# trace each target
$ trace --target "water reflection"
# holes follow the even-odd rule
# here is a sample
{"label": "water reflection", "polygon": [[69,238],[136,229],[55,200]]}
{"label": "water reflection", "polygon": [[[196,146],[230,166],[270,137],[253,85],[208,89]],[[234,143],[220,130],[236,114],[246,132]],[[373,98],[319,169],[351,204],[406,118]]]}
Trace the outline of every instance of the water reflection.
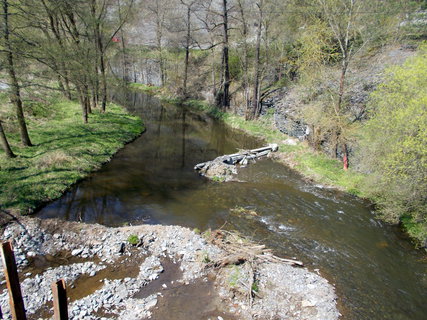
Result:
{"label": "water reflection", "polygon": [[[425,319],[427,292],[426,264],[421,261],[421,254],[412,249],[410,243],[399,239],[400,233],[376,220],[366,203],[339,192],[318,187],[306,182],[288,168],[267,159],[240,171],[239,182],[217,184],[205,181],[192,170],[194,165],[223,154],[235,152],[239,148],[252,148],[260,146],[260,142],[241,134],[202,114],[177,106],[164,104],[149,96],[131,92],[122,92],[113,97],[119,102],[128,106],[129,110],[143,118],[147,128],[146,133],[118,153],[110,163],[62,197],[39,212],[41,217],[59,217],[69,220],[92,222],[115,226],[125,223],[139,224],[144,223],[176,224],[203,229],[210,227],[215,228],[227,222],[229,226],[274,248],[278,254],[297,257],[313,267],[318,268],[337,285],[337,289],[348,312],[346,319]],[[257,217],[234,214],[229,208],[242,207],[256,211]]]}

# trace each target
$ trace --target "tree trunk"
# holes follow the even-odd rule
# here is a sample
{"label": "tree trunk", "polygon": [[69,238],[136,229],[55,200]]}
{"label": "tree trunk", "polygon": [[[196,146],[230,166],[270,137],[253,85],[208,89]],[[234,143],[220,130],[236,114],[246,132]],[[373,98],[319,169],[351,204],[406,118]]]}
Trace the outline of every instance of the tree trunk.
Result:
{"label": "tree trunk", "polygon": [[5,42],[6,54],[7,57],[6,62],[6,67],[9,75],[11,88],[11,102],[15,105],[18,123],[19,125],[21,140],[24,146],[32,146],[29,136],[25,120],[23,109],[22,101],[20,93],[20,87],[16,75],[14,64],[14,59],[9,37],[10,32],[9,31],[8,16],[9,18],[8,7],[8,0],[3,0],[4,37]]}
{"label": "tree trunk", "polygon": [[229,91],[230,85],[230,81],[229,58],[229,50],[228,27],[228,13],[227,0],[223,0],[223,6],[222,4],[223,14],[223,41],[222,64],[222,80],[220,93],[221,95],[221,106],[222,110],[227,109],[230,105],[230,95]]}
{"label": "tree trunk", "polygon": [[191,20],[190,22],[191,16],[191,5],[187,6],[187,32],[186,36],[185,55],[184,75],[183,84],[183,94],[184,98],[187,98],[187,88],[188,76],[189,56],[190,52],[189,51],[190,44],[191,30]]}
{"label": "tree trunk", "polygon": [[156,37],[157,49],[159,53],[159,60],[160,82],[160,86],[163,86],[165,82],[164,57],[163,59],[163,55],[162,41],[163,31],[163,20],[160,11],[162,10],[159,5],[159,3],[157,0],[156,5],[156,13],[155,11],[156,17]]}
{"label": "tree trunk", "polygon": [[[101,107],[101,111],[104,112],[106,111],[107,97],[107,88],[106,73],[105,66],[104,53],[102,50],[100,57],[100,61],[101,81],[101,96],[102,102]],[[102,47],[102,43],[101,41],[101,45]]]}
{"label": "tree trunk", "polygon": [[87,88],[84,88],[84,86],[80,87],[82,88],[78,88],[79,96],[80,103],[82,111],[82,117],[83,121],[85,124],[88,123],[88,104],[87,106],[88,101]]}
{"label": "tree trunk", "polygon": [[243,62],[243,80],[245,107],[245,119],[249,121],[250,115],[250,109],[249,86],[248,65],[249,67],[248,43],[247,39],[248,35],[248,27],[244,10],[241,0],[238,0],[238,4],[243,28],[242,33],[244,45]]}
{"label": "tree trunk", "polygon": [[8,158],[12,158],[16,157],[11,148],[9,144],[3,128],[2,123],[0,120],[0,139],[1,143],[6,155]]}
{"label": "tree trunk", "polygon": [[[126,52],[126,46],[124,37],[124,33],[123,28],[120,28],[121,39],[122,51],[122,71],[123,75],[122,75],[124,83],[129,81],[129,76],[128,78],[129,73],[127,57]],[[122,22],[121,7],[121,2],[122,1],[118,0],[118,11],[119,21]]]}
{"label": "tree trunk", "polygon": [[260,71],[260,54],[261,44],[262,22],[262,17],[263,19],[262,10],[262,1],[258,4],[259,14],[259,19],[258,23],[256,43],[255,58],[255,70],[253,90],[252,109],[252,114],[251,118],[256,119],[259,114],[259,107],[260,101],[259,101]]}
{"label": "tree trunk", "polygon": [[344,170],[348,170],[349,165],[348,162],[349,158],[348,160],[348,151],[347,144],[344,143],[343,146],[343,150],[344,154],[343,159],[343,168]]}
{"label": "tree trunk", "polygon": [[65,69],[65,65],[63,65],[64,75],[64,79],[65,89],[66,97],[70,100],[72,100],[72,96],[70,86],[70,82],[69,78],[68,73]]}
{"label": "tree trunk", "polygon": [[[106,112],[107,96],[107,84],[106,79],[105,56],[105,52],[101,34],[100,25],[99,21],[96,21],[94,29],[96,46],[97,50],[98,59],[97,60],[97,64],[99,61],[99,71],[101,75],[101,85],[100,83],[101,91],[101,112]],[[97,15],[96,8],[96,1],[92,0],[92,13],[95,20]],[[97,86],[98,84],[97,92],[98,94],[99,88],[99,79],[97,76]],[[99,104],[99,95],[97,98]]]}
{"label": "tree trunk", "polygon": [[347,54],[345,53],[343,53],[343,58],[341,70],[340,82],[338,96],[338,105],[337,103],[338,111],[336,112],[341,112],[342,102],[345,90],[345,84],[346,74],[348,67],[349,61],[348,63]]}

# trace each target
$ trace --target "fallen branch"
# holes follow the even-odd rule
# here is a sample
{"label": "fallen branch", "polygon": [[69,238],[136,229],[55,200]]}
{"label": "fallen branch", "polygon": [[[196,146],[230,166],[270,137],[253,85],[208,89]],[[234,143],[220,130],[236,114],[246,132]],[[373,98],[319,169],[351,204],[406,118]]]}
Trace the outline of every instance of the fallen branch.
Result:
{"label": "fallen branch", "polygon": [[210,241],[225,251],[227,254],[221,261],[227,262],[225,263],[218,262],[214,265],[219,266],[229,265],[237,263],[231,263],[232,261],[236,262],[240,261],[240,265],[244,259],[244,261],[249,261],[260,260],[266,262],[284,263],[295,266],[304,266],[303,262],[297,260],[282,258],[275,256],[270,249],[266,249],[264,245],[257,245],[247,240],[243,241],[240,237],[233,233],[223,230],[217,230],[212,233]]}

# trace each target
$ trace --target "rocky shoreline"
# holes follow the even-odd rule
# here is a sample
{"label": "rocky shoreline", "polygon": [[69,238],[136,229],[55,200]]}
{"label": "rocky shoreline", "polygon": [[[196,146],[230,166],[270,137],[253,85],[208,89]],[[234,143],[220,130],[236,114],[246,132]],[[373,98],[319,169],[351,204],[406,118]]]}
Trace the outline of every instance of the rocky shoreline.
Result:
{"label": "rocky shoreline", "polygon": [[[262,248],[262,246],[249,245],[247,240],[236,237],[228,237],[220,232],[210,232],[200,235],[184,227],[149,225],[115,228],[56,220],[42,220],[35,218],[19,218],[2,229],[1,241],[12,240],[15,254],[20,273],[25,306],[30,318],[39,319],[51,318],[53,313],[51,300],[50,283],[61,278],[65,279],[68,288],[70,319],[165,319],[165,313],[175,319],[195,318],[212,319],[338,319],[340,315],[336,306],[336,297],[333,286],[320,276],[301,267],[295,267],[265,255],[263,250],[255,252],[251,248]],[[195,295],[194,306],[181,304],[181,314],[174,314],[172,310],[161,310],[171,307],[167,299],[178,299],[184,292]],[[5,319],[10,318],[7,292],[1,275],[0,303]]]}

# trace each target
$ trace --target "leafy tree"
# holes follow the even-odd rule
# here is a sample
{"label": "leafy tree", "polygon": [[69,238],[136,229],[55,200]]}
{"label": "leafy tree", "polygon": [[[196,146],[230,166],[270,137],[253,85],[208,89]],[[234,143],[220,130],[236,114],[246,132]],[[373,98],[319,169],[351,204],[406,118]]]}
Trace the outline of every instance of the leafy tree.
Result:
{"label": "leafy tree", "polygon": [[427,89],[427,43],[420,48],[417,56],[409,60],[402,66],[390,68],[387,74],[387,81],[378,88],[371,96],[370,109],[371,118],[363,130],[361,146],[361,156],[364,167],[370,174],[366,188],[369,193],[376,198],[379,209],[385,219],[392,222],[396,222],[400,219],[417,223],[409,232],[420,239],[427,238],[427,197]]}

